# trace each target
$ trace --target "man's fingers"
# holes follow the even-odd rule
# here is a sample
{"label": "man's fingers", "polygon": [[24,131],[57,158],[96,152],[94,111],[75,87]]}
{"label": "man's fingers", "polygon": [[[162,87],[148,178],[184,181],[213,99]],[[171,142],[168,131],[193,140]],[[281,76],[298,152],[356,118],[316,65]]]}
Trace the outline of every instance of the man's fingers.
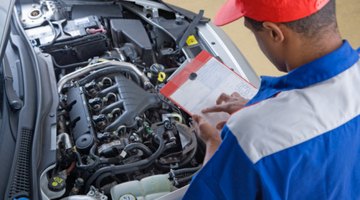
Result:
{"label": "man's fingers", "polygon": [[217,106],[218,105],[224,102],[225,102],[229,101],[231,97],[228,95],[224,93],[222,93],[218,98],[216,101]]}
{"label": "man's fingers", "polygon": [[216,102],[216,105],[208,108],[203,109],[202,112],[204,113],[221,112],[225,112],[231,114],[240,109],[249,101],[240,96],[240,94],[236,92],[235,92],[230,95],[223,93],[220,95]]}
{"label": "man's fingers", "polygon": [[222,105],[217,105],[207,108],[203,109],[202,112],[205,113],[220,112],[226,112],[228,105],[226,104],[220,104]]}
{"label": "man's fingers", "polygon": [[193,115],[192,116],[193,121],[194,121],[198,124],[199,124],[201,120],[201,116],[195,114]]}
{"label": "man's fingers", "polygon": [[230,96],[236,98],[240,98],[238,97],[242,98],[240,94],[236,92],[233,92]]}
{"label": "man's fingers", "polygon": [[216,126],[217,129],[220,130],[223,128],[226,123],[226,121],[223,121],[219,122]]}

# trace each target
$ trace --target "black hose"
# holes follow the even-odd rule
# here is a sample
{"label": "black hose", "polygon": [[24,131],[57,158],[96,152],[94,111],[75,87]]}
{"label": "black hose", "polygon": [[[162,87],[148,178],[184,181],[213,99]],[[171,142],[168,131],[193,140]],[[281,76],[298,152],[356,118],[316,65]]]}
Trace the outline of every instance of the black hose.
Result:
{"label": "black hose", "polygon": [[121,163],[119,162],[123,160],[122,159],[118,157],[107,158],[103,158],[101,157],[100,159],[100,163],[103,164],[116,164]]}
{"label": "black hose", "polygon": [[113,175],[127,173],[140,170],[148,167],[151,166],[156,159],[158,157],[163,153],[165,144],[164,145],[164,140],[160,134],[159,135],[155,135],[155,139],[159,140],[159,146],[155,153],[153,154],[149,157],[145,159],[132,163],[122,165],[114,166],[107,166],[102,168],[98,170],[90,176],[86,183],[85,187],[85,191],[86,191],[90,188],[91,184],[103,174],[106,173],[110,173]]}
{"label": "black hose", "polygon": [[96,188],[100,188],[101,186],[100,185],[103,179],[107,177],[112,176],[112,174],[110,173],[105,173],[101,175],[100,175],[98,179],[97,179],[95,184]]}
{"label": "black hose", "polygon": [[[130,151],[134,149],[139,149],[143,151],[147,156],[150,156],[153,152],[145,145],[141,143],[130,143],[132,144],[128,144],[124,149],[125,153],[126,152]],[[114,174],[110,173],[104,173],[97,178],[96,183],[96,187],[100,188],[100,185],[103,179]]]}
{"label": "black hose", "polygon": [[91,157],[97,161],[99,161],[95,164],[104,164],[104,163],[106,164],[118,161],[120,161],[120,159],[112,158],[105,158],[99,157],[99,156],[95,154],[97,146],[95,143],[90,150],[90,154],[89,152],[90,157]]}
{"label": "black hose", "polygon": [[[132,143],[127,145],[126,145],[124,149],[122,149],[126,152],[130,151],[134,149],[140,149],[146,156],[150,156],[153,152],[145,145],[141,143]],[[99,157],[100,163],[103,164],[115,164],[120,162],[120,161],[124,159],[119,157],[105,158]]]}
{"label": "black hose", "polygon": [[127,73],[131,76],[132,80],[136,82],[139,85],[143,85],[141,79],[137,73],[132,70],[125,68],[124,68],[117,66],[110,66],[96,71],[81,79],[79,82],[80,85],[83,85],[99,77],[111,74]]}
{"label": "black hose", "polygon": [[126,145],[124,149],[122,150],[126,152],[133,150],[134,149],[139,149],[143,151],[146,155],[150,156],[153,152],[145,145],[141,143],[131,143],[127,145]]}
{"label": "black hose", "polygon": [[171,173],[170,171],[171,174],[176,176],[177,175],[187,173],[194,173],[199,170],[200,170],[202,166],[200,164],[199,166],[191,168],[186,168],[174,170],[173,169]]}
{"label": "black hose", "polygon": [[185,177],[182,178],[178,178],[177,180],[177,183],[180,184],[186,183],[190,181],[192,179],[193,175]]}
{"label": "black hose", "polygon": [[74,153],[75,153],[77,159],[78,165],[83,165],[81,158],[81,156],[79,152],[75,151]]}
{"label": "black hose", "polygon": [[76,151],[75,154],[77,158],[77,168],[84,170],[87,170],[92,169],[96,167],[100,164],[105,164],[114,163],[121,160],[120,158],[101,158],[95,154],[96,149],[97,145],[95,143],[91,148],[89,154],[89,155],[94,161],[93,163],[89,164],[83,164],[80,153]]}
{"label": "black hose", "polygon": [[90,164],[83,164],[83,162],[82,162],[80,153],[76,151],[75,154],[77,159],[77,163],[76,164],[77,168],[84,170],[92,169],[93,168],[97,166],[100,162],[101,161],[97,158],[95,158],[94,162]]}

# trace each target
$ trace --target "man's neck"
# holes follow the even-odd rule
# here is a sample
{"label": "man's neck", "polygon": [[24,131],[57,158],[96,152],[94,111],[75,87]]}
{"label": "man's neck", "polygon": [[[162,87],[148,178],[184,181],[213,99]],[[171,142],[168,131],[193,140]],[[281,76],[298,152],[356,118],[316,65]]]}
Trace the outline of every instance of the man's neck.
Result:
{"label": "man's neck", "polygon": [[288,72],[301,66],[311,62],[328,54],[334,51],[339,48],[342,44],[342,40],[339,34],[330,34],[328,35],[324,35],[320,40],[316,41],[311,41],[311,40],[304,42],[300,43],[298,43],[302,45],[298,45],[296,50],[293,52],[297,52],[299,53],[294,53],[291,60],[287,63],[286,67]]}

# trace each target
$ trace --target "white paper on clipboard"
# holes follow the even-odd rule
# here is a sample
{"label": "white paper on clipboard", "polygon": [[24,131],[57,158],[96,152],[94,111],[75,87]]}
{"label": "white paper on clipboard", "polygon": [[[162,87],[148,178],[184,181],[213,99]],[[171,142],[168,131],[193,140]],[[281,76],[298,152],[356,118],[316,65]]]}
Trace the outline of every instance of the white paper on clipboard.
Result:
{"label": "white paper on clipboard", "polygon": [[230,94],[237,91],[243,98],[250,99],[256,94],[257,89],[239,75],[223,64],[206,51],[202,51],[197,57],[184,67],[174,76],[168,82],[161,90],[160,92],[190,114],[198,114],[206,118],[211,124],[215,125],[219,122],[225,120],[230,116],[226,113],[214,113],[204,114],[200,112],[205,108],[215,105],[217,98],[223,93]]}

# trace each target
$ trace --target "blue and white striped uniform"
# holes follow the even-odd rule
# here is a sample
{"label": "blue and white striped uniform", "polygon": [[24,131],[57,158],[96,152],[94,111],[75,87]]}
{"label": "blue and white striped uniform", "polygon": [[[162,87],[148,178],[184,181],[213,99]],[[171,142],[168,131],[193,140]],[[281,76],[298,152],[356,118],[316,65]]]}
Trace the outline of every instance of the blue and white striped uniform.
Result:
{"label": "blue and white striped uniform", "polygon": [[360,64],[358,52],[352,49],[348,42],[344,41],[340,48],[312,62],[300,67],[281,77],[263,77],[258,94],[250,101],[246,107],[231,116],[221,134],[223,142],[213,156],[203,168],[193,179],[184,199],[196,200],[201,199],[301,199],[315,199],[319,200],[328,199],[360,199]]}

